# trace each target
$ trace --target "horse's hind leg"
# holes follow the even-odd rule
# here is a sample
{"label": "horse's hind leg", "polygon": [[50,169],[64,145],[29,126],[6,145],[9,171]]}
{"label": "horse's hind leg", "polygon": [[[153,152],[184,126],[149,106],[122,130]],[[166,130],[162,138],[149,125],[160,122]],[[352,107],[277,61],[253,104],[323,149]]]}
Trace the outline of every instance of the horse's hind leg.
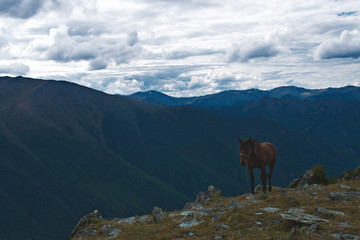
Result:
{"label": "horse's hind leg", "polygon": [[251,187],[251,194],[254,194],[254,179],[253,168],[250,168],[248,169],[250,173]]}
{"label": "horse's hind leg", "polygon": [[272,174],[273,170],[273,166],[271,164],[269,167],[268,178],[269,182],[269,186],[268,189],[270,193],[272,191],[271,182]]}
{"label": "horse's hind leg", "polygon": [[266,168],[264,167],[262,168],[261,169],[261,179],[263,183],[263,192],[266,192]]}

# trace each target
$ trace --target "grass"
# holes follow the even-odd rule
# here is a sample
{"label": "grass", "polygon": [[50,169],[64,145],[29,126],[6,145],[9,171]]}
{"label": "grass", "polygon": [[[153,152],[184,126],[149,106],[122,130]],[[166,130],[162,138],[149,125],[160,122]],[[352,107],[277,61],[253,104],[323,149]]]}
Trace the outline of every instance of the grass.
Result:
{"label": "grass", "polygon": [[[102,219],[98,219],[91,222],[87,229],[95,229],[99,230],[103,225],[107,224],[115,228],[119,228],[123,230],[117,237],[112,239],[122,240],[137,239],[135,240],[150,239],[158,240],[177,239],[213,239],[218,236],[222,236],[222,239],[278,239],[282,238],[297,239],[318,239],[331,238],[331,234],[341,232],[360,236],[360,204],[359,199],[345,199],[333,201],[326,196],[330,192],[345,192],[351,190],[356,190],[360,188],[360,179],[340,183],[351,187],[344,190],[339,188],[339,183],[322,186],[321,190],[310,189],[309,193],[305,193],[292,189],[285,189],[284,194],[276,187],[273,188],[273,192],[265,195],[259,193],[255,194],[255,200],[260,201],[244,207],[237,207],[230,209],[227,208],[230,201],[252,201],[245,198],[249,195],[244,195],[233,197],[224,197],[220,196],[203,205],[204,208],[210,208],[217,212],[223,212],[218,221],[214,223],[212,222],[213,214],[189,218],[182,220],[184,216],[178,215],[181,211],[172,212],[176,215],[164,218],[160,223],[156,223],[149,221],[144,223],[122,224],[112,221]],[[306,213],[321,217],[329,220],[329,223],[320,223],[312,235],[308,235],[304,232],[309,228],[309,225],[296,223],[288,220],[283,220],[278,213],[285,212],[291,208],[301,208]],[[177,226],[182,222],[193,220],[191,219],[203,220],[202,224],[188,228],[181,228]],[[316,206],[343,212],[347,214],[343,216],[316,212]],[[93,240],[100,237],[107,238],[106,233],[102,233],[91,237],[81,239]],[[280,209],[275,212],[268,212],[262,209],[264,207],[276,207]],[[351,226],[344,226],[343,222]],[[288,196],[293,200],[291,202]]]}

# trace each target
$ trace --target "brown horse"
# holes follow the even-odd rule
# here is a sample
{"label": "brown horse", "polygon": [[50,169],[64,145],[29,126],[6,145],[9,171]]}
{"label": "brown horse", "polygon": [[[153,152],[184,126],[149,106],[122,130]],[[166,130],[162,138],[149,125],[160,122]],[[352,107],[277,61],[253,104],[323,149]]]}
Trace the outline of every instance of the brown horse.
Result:
{"label": "brown horse", "polygon": [[240,143],[239,147],[241,159],[240,161],[241,165],[246,165],[250,173],[251,183],[251,193],[254,194],[254,181],[253,168],[261,168],[261,179],[263,183],[263,192],[266,192],[266,166],[269,165],[268,180],[269,178],[269,189],[270,193],[272,191],[271,186],[271,180],[272,174],[277,158],[277,154],[276,149],[274,145],[268,142],[260,143],[250,137],[249,139],[245,140],[237,139]]}

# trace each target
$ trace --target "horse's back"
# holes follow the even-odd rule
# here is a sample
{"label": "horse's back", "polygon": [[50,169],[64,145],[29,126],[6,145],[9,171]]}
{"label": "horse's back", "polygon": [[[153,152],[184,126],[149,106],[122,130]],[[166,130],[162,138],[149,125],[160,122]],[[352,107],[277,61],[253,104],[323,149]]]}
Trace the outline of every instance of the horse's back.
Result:
{"label": "horse's back", "polygon": [[261,145],[265,153],[266,158],[268,166],[269,165],[275,166],[274,165],[277,159],[277,152],[275,147],[272,143],[266,142],[262,143],[261,144]]}

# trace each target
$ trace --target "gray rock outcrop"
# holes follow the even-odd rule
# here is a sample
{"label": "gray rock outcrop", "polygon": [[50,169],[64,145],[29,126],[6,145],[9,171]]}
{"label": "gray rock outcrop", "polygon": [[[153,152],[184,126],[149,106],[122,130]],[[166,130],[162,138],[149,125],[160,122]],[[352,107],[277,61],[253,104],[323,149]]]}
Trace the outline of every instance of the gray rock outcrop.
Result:
{"label": "gray rock outcrop", "polygon": [[102,217],[100,213],[96,210],[92,211],[94,212],[88,214],[81,218],[71,233],[67,240],[70,240],[74,238],[79,238],[87,236],[92,236],[96,234],[96,230],[90,229],[85,229],[87,230],[83,231],[80,230],[84,228],[90,223],[91,219],[96,218],[101,219]]}
{"label": "gray rock outcrop", "polygon": [[360,198],[360,192],[358,191],[350,191],[346,192],[332,192],[328,194],[328,197],[332,200],[337,200],[345,198]]}
{"label": "gray rock outcrop", "polygon": [[313,171],[311,170],[307,170],[306,172],[299,177],[295,179],[290,183],[289,188],[299,188],[297,187],[303,188],[306,184],[310,184],[311,183],[311,179],[313,176]]}
{"label": "gray rock outcrop", "polygon": [[153,221],[156,222],[160,222],[166,215],[166,214],[161,208],[155,207],[154,208],[152,214],[153,218]]}
{"label": "gray rock outcrop", "polygon": [[209,201],[210,201],[211,198],[217,196],[221,196],[222,191],[220,189],[216,189],[215,187],[210,185],[208,188],[207,192],[199,192],[196,198],[195,202],[190,202],[186,203],[183,209],[184,210],[201,209],[203,204]]}

